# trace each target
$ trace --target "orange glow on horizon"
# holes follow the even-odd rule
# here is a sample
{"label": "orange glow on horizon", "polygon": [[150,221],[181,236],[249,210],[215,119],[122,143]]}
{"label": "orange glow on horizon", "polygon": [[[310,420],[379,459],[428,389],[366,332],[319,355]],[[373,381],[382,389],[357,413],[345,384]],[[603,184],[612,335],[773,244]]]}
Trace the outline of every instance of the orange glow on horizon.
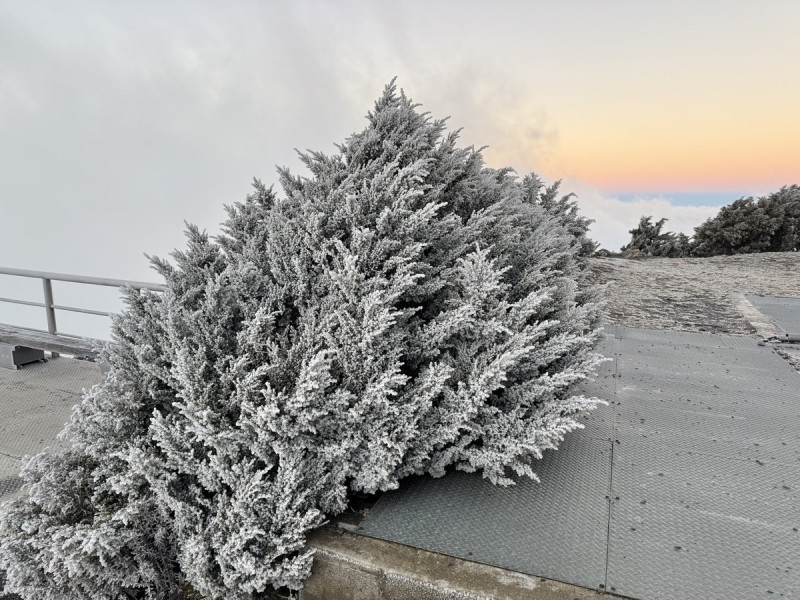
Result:
{"label": "orange glow on horizon", "polygon": [[700,190],[752,189],[777,189],[783,185],[800,183],[800,145],[791,127],[772,127],[747,131],[728,129],[711,124],[703,130],[682,129],[654,126],[647,130],[625,132],[604,136],[612,132],[598,132],[573,139],[566,138],[561,148],[564,168],[568,174],[602,189],[635,191],[645,189]]}
{"label": "orange glow on horizon", "polygon": [[710,190],[747,189],[757,188],[771,190],[800,182],[796,167],[788,165],[764,165],[756,166],[750,163],[696,164],[643,164],[631,161],[622,161],[618,164],[596,164],[582,168],[575,168],[567,174],[601,189],[613,189],[621,192],[654,189],[675,191],[686,190]]}

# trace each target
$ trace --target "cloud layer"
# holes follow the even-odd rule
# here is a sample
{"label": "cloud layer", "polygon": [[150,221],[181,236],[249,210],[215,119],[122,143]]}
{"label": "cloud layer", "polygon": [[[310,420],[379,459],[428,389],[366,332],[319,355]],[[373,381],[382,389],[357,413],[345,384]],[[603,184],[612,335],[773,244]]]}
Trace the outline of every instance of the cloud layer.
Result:
{"label": "cloud layer", "polygon": [[[695,228],[719,211],[720,206],[694,206],[676,205],[667,198],[658,196],[644,197],[631,201],[608,195],[588,185],[575,180],[565,180],[563,186],[564,191],[572,191],[576,193],[579,206],[583,214],[595,221],[590,228],[590,236],[600,243],[601,247],[613,251],[617,251],[630,240],[629,230],[636,226],[642,216],[651,216],[655,219],[668,218],[664,231],[682,232],[692,237]],[[731,198],[731,202],[737,198]]]}

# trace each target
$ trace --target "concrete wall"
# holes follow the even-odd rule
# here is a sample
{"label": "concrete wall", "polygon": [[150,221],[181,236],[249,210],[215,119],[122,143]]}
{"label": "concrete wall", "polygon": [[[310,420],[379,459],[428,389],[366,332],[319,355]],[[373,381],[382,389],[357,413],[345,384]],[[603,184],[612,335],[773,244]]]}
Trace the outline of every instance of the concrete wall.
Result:
{"label": "concrete wall", "polygon": [[312,574],[306,583],[301,595],[301,600],[553,600],[588,600],[611,599],[611,595],[463,560],[402,545],[366,537],[329,526],[318,530],[312,537],[309,544],[316,549]]}

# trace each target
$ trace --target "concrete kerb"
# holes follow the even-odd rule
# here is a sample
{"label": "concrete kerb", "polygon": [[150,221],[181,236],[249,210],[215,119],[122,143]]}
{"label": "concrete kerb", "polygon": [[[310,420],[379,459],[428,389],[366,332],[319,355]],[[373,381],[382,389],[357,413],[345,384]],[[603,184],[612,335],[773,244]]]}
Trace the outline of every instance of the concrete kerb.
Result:
{"label": "concrete kerb", "polygon": [[[765,340],[778,340],[784,337],[785,332],[780,328],[766,315],[757,308],[746,298],[744,294],[735,294],[734,299],[737,309],[743,316],[748,323],[755,331],[757,336]],[[775,341],[774,346],[778,354],[788,361],[793,367],[800,371],[800,344],[783,343],[779,341]]]}
{"label": "concrete kerb", "polygon": [[746,298],[744,294],[739,293],[734,295],[734,299],[737,309],[742,315],[747,322],[755,331],[758,336],[764,339],[776,338],[782,336],[784,332],[771,321],[769,317],[760,311]]}
{"label": "concrete kerb", "polygon": [[316,531],[308,541],[315,552],[312,574],[305,584],[300,596],[301,600],[570,600],[611,600],[617,596],[538,577],[532,576],[352,533],[331,524]]}

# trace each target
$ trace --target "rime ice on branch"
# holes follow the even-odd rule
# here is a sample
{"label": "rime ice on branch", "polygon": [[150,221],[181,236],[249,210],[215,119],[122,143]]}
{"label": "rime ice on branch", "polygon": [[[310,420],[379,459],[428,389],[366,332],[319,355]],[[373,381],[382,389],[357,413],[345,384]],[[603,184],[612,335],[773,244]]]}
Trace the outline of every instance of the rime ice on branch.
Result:
{"label": "rime ice on branch", "polygon": [[270,586],[300,587],[312,564],[305,534],[346,507],[349,493],[394,489],[411,474],[443,475],[447,468],[476,471],[498,484],[511,484],[514,476],[535,477],[535,463],[544,449],[554,448],[598,400],[573,395],[573,384],[587,378],[599,359],[592,349],[600,334],[598,290],[587,284],[583,257],[594,249],[573,201],[531,175],[520,181],[509,169],[486,169],[478,150],[457,147],[457,133],[446,133],[443,120],[433,120],[390,84],[369,115],[366,129],[349,137],[332,157],[317,152],[301,155],[310,175],[300,177],[281,169],[282,196],[258,182],[246,201],[229,207],[223,234],[216,240],[189,226],[187,249],[173,254],[173,261],[152,260],[169,288],[163,296],[127,290],[127,309],[113,321],[116,344],[105,355],[113,370],[107,380],[86,395],[65,432],[73,448],[62,455],[35,457],[25,468],[29,496],[6,511],[0,526],[0,566],[8,570],[8,590],[39,598],[159,598],[187,583],[212,597],[245,598]]}

